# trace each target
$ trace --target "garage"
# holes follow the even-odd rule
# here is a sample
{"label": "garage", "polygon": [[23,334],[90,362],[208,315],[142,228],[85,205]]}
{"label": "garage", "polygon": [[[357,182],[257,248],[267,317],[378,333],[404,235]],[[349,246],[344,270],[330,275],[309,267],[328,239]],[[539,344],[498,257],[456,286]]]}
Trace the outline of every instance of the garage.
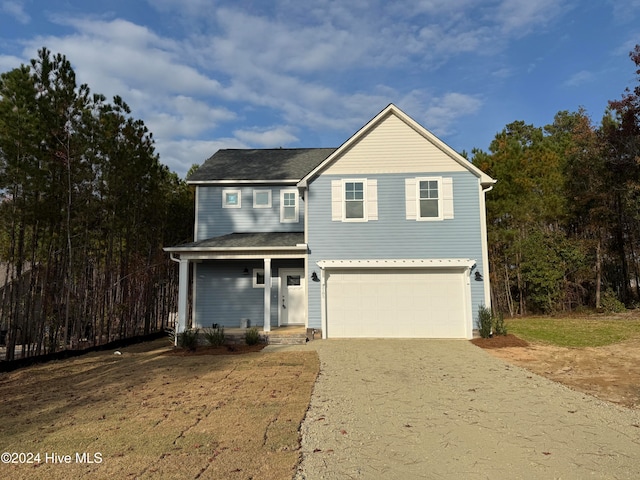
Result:
{"label": "garage", "polygon": [[353,338],[360,337],[383,338],[472,338],[472,328],[469,271],[474,262],[466,259],[440,259],[436,260],[371,260],[318,262],[323,269],[326,304],[325,308],[326,330],[328,338]]}

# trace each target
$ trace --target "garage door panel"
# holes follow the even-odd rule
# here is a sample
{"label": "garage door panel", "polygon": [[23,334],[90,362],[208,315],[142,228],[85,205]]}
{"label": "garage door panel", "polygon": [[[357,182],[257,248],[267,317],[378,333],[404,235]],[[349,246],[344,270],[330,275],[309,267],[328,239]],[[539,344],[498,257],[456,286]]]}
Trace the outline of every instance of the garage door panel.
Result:
{"label": "garage door panel", "polygon": [[329,337],[461,338],[466,338],[465,276],[462,270],[399,270],[385,269],[339,270],[327,271],[327,332]]}

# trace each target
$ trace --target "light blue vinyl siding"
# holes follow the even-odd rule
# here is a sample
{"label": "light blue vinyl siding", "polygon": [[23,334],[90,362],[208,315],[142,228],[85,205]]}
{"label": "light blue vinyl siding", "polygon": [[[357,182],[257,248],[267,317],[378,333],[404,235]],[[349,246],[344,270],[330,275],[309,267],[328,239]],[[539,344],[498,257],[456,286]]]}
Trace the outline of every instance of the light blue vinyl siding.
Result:
{"label": "light blue vinyl siding", "polygon": [[[322,175],[311,183],[308,193],[308,208],[309,222],[308,241],[310,249],[309,262],[309,272],[321,272],[316,263],[320,260],[351,259],[398,259],[469,258],[477,261],[477,270],[483,273],[479,196],[480,188],[477,177],[467,172],[429,172],[428,176],[449,177],[453,179],[454,219],[427,222],[406,219],[405,188],[405,178],[421,176],[417,174],[390,174],[366,175],[377,180],[378,220],[365,222],[340,222],[331,220],[331,180],[351,177]],[[309,328],[321,328],[320,282],[309,282]],[[474,322],[479,303],[484,303],[484,283],[475,281],[473,274],[471,280],[472,304]],[[352,178],[363,178],[361,174]]]}
{"label": "light blue vinyl siding", "polygon": [[[264,288],[254,288],[252,284],[252,275],[253,269],[264,269],[264,262],[253,260],[239,260],[237,261],[206,261],[196,264],[195,275],[195,289],[194,326],[200,328],[210,328],[214,322],[226,328],[239,328],[241,319],[250,318],[251,326],[263,327],[264,323]],[[273,259],[272,264],[272,279],[278,276],[280,268],[303,268],[304,264],[303,260],[283,260]],[[274,280],[271,295],[271,326],[277,326],[279,302],[277,284]],[[245,267],[249,271],[248,275],[243,274]]]}
{"label": "light blue vinyl siding", "polygon": [[[295,187],[269,186],[258,186],[244,187],[230,186],[226,187],[214,186],[198,186],[196,221],[197,230],[195,236],[195,242],[232,233],[283,232],[302,232],[304,228],[304,202],[296,195],[299,206],[299,221],[295,223],[281,223],[280,216],[281,189],[297,191]],[[226,189],[241,190],[241,208],[222,208],[222,192]],[[272,208],[253,208],[253,190],[268,190],[272,191]]]}

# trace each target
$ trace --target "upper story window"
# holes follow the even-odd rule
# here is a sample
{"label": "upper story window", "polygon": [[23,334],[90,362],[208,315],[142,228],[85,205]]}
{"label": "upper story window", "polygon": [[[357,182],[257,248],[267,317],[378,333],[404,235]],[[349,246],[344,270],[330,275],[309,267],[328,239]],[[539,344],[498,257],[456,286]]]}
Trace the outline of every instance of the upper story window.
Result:
{"label": "upper story window", "polygon": [[222,191],[222,204],[223,208],[241,208],[241,190],[234,190],[226,189]]}
{"label": "upper story window", "polygon": [[281,195],[280,221],[283,223],[297,223],[299,219],[298,193],[297,190],[282,190]]}
{"label": "upper story window", "polygon": [[343,179],[343,180],[331,180],[332,198],[332,221],[353,222],[365,222],[378,219],[377,192],[377,179]]}
{"label": "upper story window", "polygon": [[454,218],[453,197],[453,180],[449,177],[417,177],[415,178],[405,178],[405,185],[406,217],[408,220],[429,221],[436,221]]}
{"label": "upper story window", "polygon": [[363,220],[365,214],[364,181],[345,181],[344,184],[344,218],[346,219]]}
{"label": "upper story window", "polygon": [[272,204],[272,199],[271,190],[254,190],[253,195],[253,208],[271,208]]}
{"label": "upper story window", "polygon": [[440,218],[440,193],[441,191],[439,179],[426,179],[418,181],[419,214],[419,218],[428,219]]}

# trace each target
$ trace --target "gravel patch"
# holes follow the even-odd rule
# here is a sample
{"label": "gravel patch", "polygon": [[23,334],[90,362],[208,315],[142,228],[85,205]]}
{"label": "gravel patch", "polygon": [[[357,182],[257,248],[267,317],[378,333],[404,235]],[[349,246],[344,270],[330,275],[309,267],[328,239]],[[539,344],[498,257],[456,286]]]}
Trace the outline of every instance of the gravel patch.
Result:
{"label": "gravel patch", "polygon": [[321,363],[321,371],[314,388],[311,404],[301,428],[302,440],[302,460],[295,478],[301,480],[358,478],[501,479],[537,478],[554,479],[640,479],[640,411],[624,408],[575,391],[492,357],[466,340],[315,340],[305,347],[317,349]]}

